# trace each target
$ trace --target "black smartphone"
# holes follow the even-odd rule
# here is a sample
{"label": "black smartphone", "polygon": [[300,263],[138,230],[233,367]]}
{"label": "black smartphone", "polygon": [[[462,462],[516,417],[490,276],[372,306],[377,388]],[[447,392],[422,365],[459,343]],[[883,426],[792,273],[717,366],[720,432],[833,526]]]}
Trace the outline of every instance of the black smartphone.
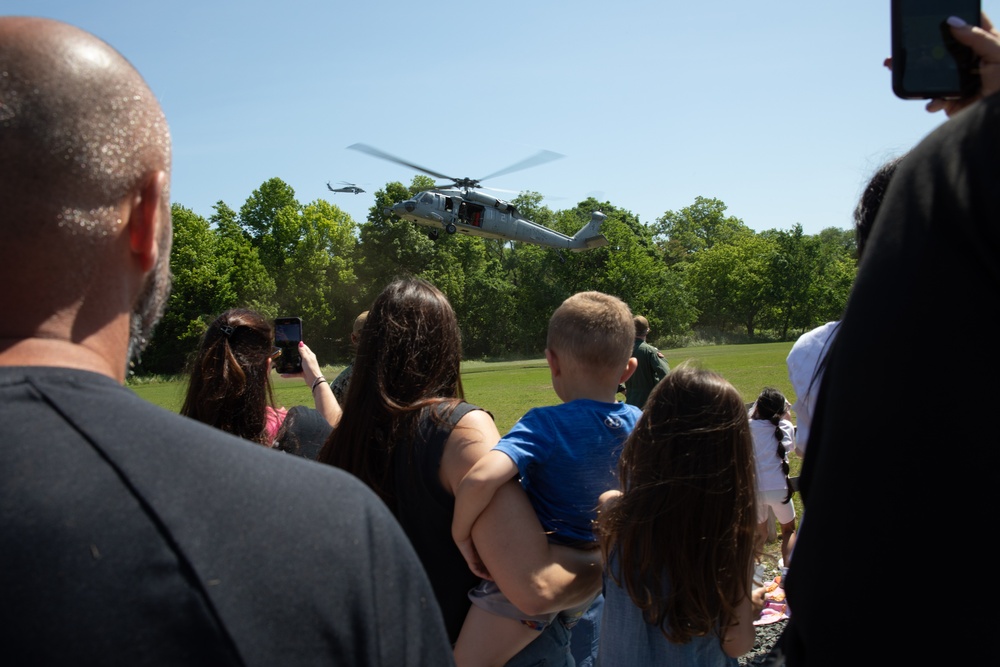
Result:
{"label": "black smartphone", "polygon": [[273,364],[278,374],[293,374],[302,372],[301,358],[298,347],[299,342],[302,341],[302,321],[300,317],[279,317],[274,320],[275,336],[275,345],[282,351]]}
{"label": "black smartphone", "polygon": [[955,40],[946,21],[951,16],[957,16],[970,25],[980,26],[981,20],[981,0],[891,0],[891,25],[892,87],[895,95],[903,99],[928,99],[932,98],[957,99],[974,95],[981,85],[978,69],[978,57],[968,48]]}

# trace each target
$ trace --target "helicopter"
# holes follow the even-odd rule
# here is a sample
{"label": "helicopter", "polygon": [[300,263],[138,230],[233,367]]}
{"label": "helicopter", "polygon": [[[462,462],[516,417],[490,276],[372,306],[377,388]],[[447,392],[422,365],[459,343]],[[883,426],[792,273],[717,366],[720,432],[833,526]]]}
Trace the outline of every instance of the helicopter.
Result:
{"label": "helicopter", "polygon": [[550,151],[542,151],[511,166],[480,179],[450,177],[412,163],[365,144],[357,143],[348,148],[412,168],[434,177],[452,181],[415,194],[412,198],[384,210],[386,214],[391,213],[402,219],[431,228],[430,239],[437,240],[441,229],[450,234],[458,233],[492,239],[524,242],[562,250],[582,251],[609,244],[599,229],[607,216],[597,210],[591,214],[591,220],[571,237],[528,219],[518,212],[516,206],[483,191],[481,184],[483,180],[551,161],[563,156]]}
{"label": "helicopter", "polygon": [[364,190],[354,184],[343,181],[339,182],[346,187],[334,188],[328,181],[327,186],[329,190],[336,193],[338,192],[358,194],[366,192]]}

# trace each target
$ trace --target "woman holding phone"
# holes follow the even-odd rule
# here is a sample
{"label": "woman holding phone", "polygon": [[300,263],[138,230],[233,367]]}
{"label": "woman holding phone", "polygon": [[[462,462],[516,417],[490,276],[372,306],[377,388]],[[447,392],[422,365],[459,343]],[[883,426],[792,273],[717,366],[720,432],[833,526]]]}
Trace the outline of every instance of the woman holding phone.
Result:
{"label": "woman holding phone", "polygon": [[186,396],[180,412],[184,415],[251,441],[314,458],[327,434],[339,422],[342,411],[322,373],[316,355],[300,340],[297,349],[302,363],[302,371],[282,377],[301,377],[312,390],[316,409],[298,405],[290,410],[276,406],[270,376],[273,362],[282,354],[281,348],[275,347],[274,330],[269,320],[254,310],[236,307],[219,315],[210,325],[203,336],[198,352],[191,365]]}

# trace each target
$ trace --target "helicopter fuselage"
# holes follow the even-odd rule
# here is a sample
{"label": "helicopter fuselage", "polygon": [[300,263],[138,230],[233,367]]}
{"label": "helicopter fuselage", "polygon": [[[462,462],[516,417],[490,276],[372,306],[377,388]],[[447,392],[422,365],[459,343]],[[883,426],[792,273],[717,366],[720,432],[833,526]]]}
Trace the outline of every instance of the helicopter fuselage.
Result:
{"label": "helicopter fuselage", "polygon": [[392,206],[392,212],[400,218],[428,227],[444,230],[448,233],[457,233],[494,239],[518,241],[555,248],[579,251],[608,244],[606,238],[598,232],[604,217],[602,213],[575,236],[571,237],[532,221],[520,215],[514,205],[485,193],[472,189],[464,190],[453,188],[423,191],[408,200]]}

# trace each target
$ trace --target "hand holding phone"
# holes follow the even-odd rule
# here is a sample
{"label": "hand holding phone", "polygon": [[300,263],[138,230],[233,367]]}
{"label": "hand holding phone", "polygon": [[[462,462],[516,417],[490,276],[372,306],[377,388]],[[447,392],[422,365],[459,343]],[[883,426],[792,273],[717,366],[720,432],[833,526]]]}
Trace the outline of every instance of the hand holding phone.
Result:
{"label": "hand holding phone", "polygon": [[275,344],[282,352],[273,365],[279,374],[297,374],[302,372],[302,362],[298,347],[303,338],[302,333],[302,320],[298,317],[280,317],[275,319]]}
{"label": "hand holding phone", "polygon": [[891,13],[892,53],[891,57],[892,87],[895,94],[902,99],[960,99],[975,96],[981,84],[978,68],[979,57],[972,49],[956,40],[947,21],[951,17],[958,17],[970,25],[979,25],[981,13],[980,0],[891,0]]}

